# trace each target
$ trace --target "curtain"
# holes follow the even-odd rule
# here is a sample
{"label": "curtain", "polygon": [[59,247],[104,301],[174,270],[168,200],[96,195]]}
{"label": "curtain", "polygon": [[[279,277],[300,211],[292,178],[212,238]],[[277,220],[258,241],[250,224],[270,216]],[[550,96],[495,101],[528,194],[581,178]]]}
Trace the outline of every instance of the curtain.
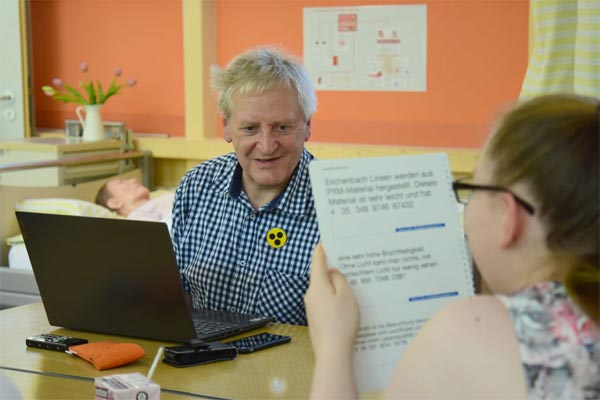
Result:
{"label": "curtain", "polygon": [[548,93],[564,92],[600,97],[600,0],[530,0],[530,21],[531,25],[530,52],[529,62],[520,97],[525,98]]}

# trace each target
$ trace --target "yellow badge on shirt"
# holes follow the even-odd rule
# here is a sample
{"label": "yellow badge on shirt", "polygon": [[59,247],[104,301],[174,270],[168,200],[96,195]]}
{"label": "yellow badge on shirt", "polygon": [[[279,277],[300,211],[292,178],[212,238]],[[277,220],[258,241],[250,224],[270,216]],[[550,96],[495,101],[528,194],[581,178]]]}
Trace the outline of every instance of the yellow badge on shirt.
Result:
{"label": "yellow badge on shirt", "polygon": [[280,228],[272,228],[267,232],[266,239],[268,244],[273,248],[280,248],[284,246],[287,240],[287,236],[284,230]]}

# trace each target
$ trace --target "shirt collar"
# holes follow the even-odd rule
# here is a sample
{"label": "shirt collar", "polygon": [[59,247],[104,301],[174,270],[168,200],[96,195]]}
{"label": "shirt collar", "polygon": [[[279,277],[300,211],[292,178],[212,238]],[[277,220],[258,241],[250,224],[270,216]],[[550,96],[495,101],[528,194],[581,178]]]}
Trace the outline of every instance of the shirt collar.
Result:
{"label": "shirt collar", "polygon": [[274,200],[270,204],[277,202],[273,207],[299,216],[306,215],[312,210],[312,190],[307,169],[310,162],[314,157],[310,152],[304,148],[299,162],[294,172],[291,180],[285,190]]}
{"label": "shirt collar", "polygon": [[229,193],[232,198],[236,198],[241,194],[242,188],[242,177],[243,171],[239,162],[237,162],[234,169],[233,174],[231,177],[229,188]]}
{"label": "shirt collar", "polygon": [[[311,208],[312,194],[309,177],[307,171],[308,165],[314,156],[304,148],[299,162],[293,173],[292,178],[283,192],[273,200],[261,208],[259,211],[270,211],[277,209],[301,216],[309,213]],[[242,169],[234,153],[229,153],[236,162],[230,169],[230,171],[224,171],[214,182],[214,186],[215,190],[221,193],[228,193],[231,198],[239,199],[242,194]]]}

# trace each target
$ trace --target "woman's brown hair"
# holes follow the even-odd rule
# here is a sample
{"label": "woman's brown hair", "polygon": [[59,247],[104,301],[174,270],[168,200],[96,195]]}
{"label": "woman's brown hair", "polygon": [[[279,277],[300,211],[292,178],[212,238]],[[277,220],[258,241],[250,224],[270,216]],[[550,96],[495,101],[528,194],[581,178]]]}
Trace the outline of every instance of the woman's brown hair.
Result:
{"label": "woman's brown hair", "polygon": [[526,183],[534,197],[536,211],[547,229],[546,243],[551,252],[568,266],[564,281],[570,296],[597,324],[599,320],[600,276],[600,233],[599,218],[600,198],[599,175],[600,100],[573,95],[555,95],[543,96],[524,102],[508,113],[501,121],[486,150],[495,165],[494,179],[498,185],[509,186],[518,182]]}

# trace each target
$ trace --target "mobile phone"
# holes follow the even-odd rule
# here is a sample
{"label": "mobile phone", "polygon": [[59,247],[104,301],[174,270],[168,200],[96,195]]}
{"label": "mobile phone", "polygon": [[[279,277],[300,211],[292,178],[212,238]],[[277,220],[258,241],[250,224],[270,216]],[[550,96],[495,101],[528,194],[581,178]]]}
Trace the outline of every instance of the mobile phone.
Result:
{"label": "mobile phone", "polygon": [[26,338],[26,345],[30,347],[59,351],[64,352],[68,350],[70,346],[78,345],[88,343],[88,340],[84,339],[67,336],[52,334],[37,334],[39,335],[31,336]]}
{"label": "mobile phone", "polygon": [[266,333],[262,333],[225,343],[237,347],[238,353],[243,354],[251,353],[260,350],[275,346],[281,344],[287,343],[291,341],[291,337],[281,335]]}

